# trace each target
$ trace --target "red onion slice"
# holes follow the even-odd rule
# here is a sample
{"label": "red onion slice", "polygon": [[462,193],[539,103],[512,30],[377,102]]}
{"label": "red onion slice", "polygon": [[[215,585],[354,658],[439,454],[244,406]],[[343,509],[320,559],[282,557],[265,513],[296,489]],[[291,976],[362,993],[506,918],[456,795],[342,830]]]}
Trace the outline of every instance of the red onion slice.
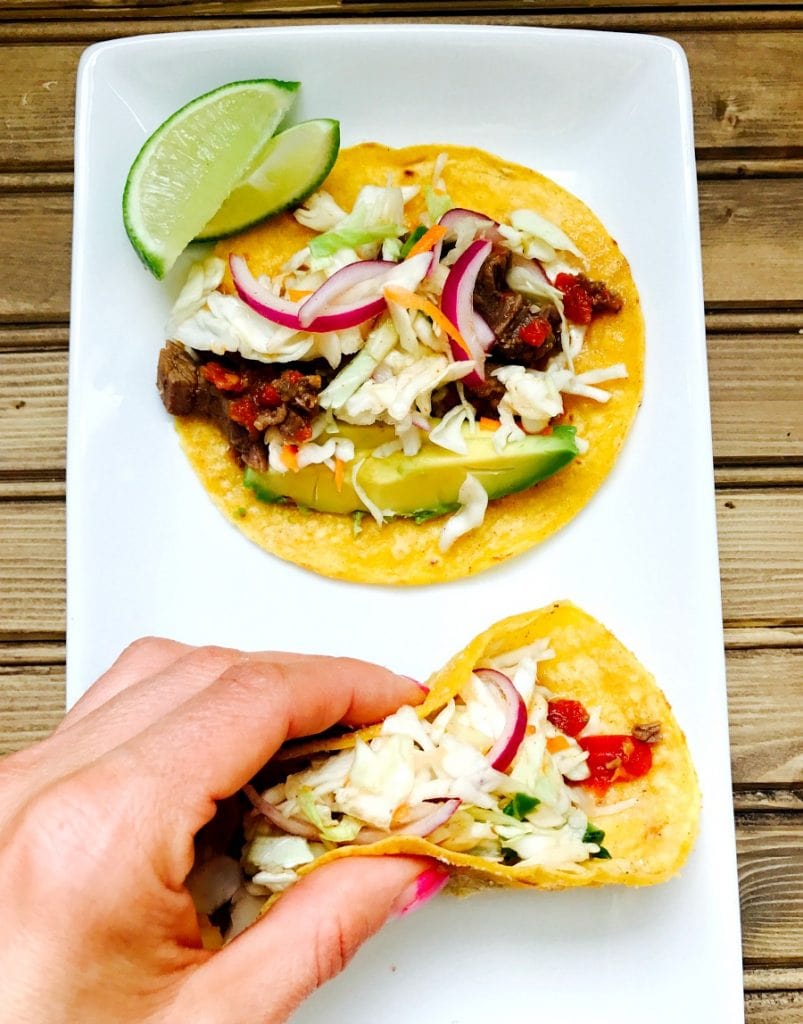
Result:
{"label": "red onion slice", "polygon": [[441,309],[445,316],[455,325],[468,346],[468,352],[450,338],[449,343],[455,361],[475,360],[475,368],[465,379],[468,384],[481,384],[485,378],[484,372],[485,350],[477,335],[476,315],[473,304],[473,291],[480,268],[490,253],[492,244],[489,240],[478,239],[470,244],[452,267],[444,285],[441,300]]}
{"label": "red onion slice", "polygon": [[256,810],[278,828],[287,833],[309,839],[315,840],[320,838],[318,831],[311,823],[294,820],[280,812],[275,806],[261,796],[252,785],[248,784],[243,787],[244,793]]}
{"label": "red onion slice", "polygon": [[[302,304],[292,302],[277,296],[253,277],[244,258],[232,254],[229,259],[233,282],[240,298],[251,308],[269,321],[299,332],[324,333],[342,330],[357,326],[379,315],[386,307],[385,299],[381,295],[370,300],[362,300],[351,305],[332,305],[309,323],[301,324],[301,310],[335,279],[336,274]],[[374,264],[382,261],[363,261],[342,269],[347,270],[370,263]],[[376,269],[372,268],[369,276],[376,274]]]}
{"label": "red onion slice", "polygon": [[495,340],[495,335],[493,331],[484,319],[480,315],[475,312],[474,317],[475,336],[486,353]]}
{"label": "red onion slice", "polygon": [[501,240],[501,236],[498,231],[498,223],[486,215],[479,212],[463,208],[454,208],[445,212],[439,220],[439,224],[447,229],[447,240],[457,235],[459,227],[464,226],[472,228],[478,237],[495,241]]}
{"label": "red onion slice", "polygon": [[229,262],[233,282],[240,298],[251,308],[265,318],[279,325],[296,330],[302,330],[299,319],[299,304],[278,297],[254,278],[244,258],[236,255],[230,255]]}
{"label": "red onion slice", "polygon": [[[351,263],[335,273],[309,297],[300,306],[298,317],[303,328],[308,329],[320,317],[325,319],[325,314],[341,314],[347,309],[357,309],[360,305],[364,307],[370,300],[363,299],[357,303],[335,306],[334,301],[356,285],[376,277],[380,277],[396,266],[393,262],[381,260],[365,260]],[[381,286],[377,297],[381,298]]]}
{"label": "red onion slice", "polygon": [[495,687],[504,701],[505,709],[505,723],[500,735],[486,756],[492,767],[499,771],[505,771],[513,760],[526,733],[527,721],[527,710],[524,701],[510,679],[502,673],[492,669],[480,668],[474,670],[474,674],[487,683]]}

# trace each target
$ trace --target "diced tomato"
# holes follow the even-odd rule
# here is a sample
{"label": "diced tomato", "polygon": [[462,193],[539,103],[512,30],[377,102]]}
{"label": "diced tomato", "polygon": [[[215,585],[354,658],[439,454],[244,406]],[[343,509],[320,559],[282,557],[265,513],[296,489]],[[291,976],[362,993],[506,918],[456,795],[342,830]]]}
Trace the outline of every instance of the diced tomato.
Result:
{"label": "diced tomato", "polygon": [[587,762],[591,777],[579,783],[603,791],[616,782],[633,780],[645,776],[652,766],[652,751],[650,745],[630,735],[597,735],[578,738],[578,743],[589,754]]}
{"label": "diced tomato", "polygon": [[582,286],[578,285],[570,289],[564,294],[564,311],[567,319],[571,322],[582,325],[591,323],[593,308],[591,296]]}
{"label": "diced tomato", "polygon": [[219,391],[241,393],[246,389],[246,382],[242,374],[228,369],[216,361],[211,361],[201,366],[201,373],[205,380],[214,385]]}
{"label": "diced tomato", "polygon": [[232,402],[229,408],[229,418],[239,424],[246,428],[250,431],[254,431],[254,421],[259,411],[252,395],[247,395]]}
{"label": "diced tomato", "polygon": [[557,274],[554,280],[554,286],[559,290],[565,294],[569,290],[578,284],[578,277],[579,276],[563,272],[558,274]]}
{"label": "diced tomato", "polygon": [[302,444],[310,440],[312,433],[312,429],[310,424],[304,423],[293,433],[293,442],[296,444]]}
{"label": "diced tomato", "polygon": [[558,699],[548,702],[548,721],[565,734],[574,737],[582,731],[588,723],[589,715],[583,704],[578,701],[567,699]]}
{"label": "diced tomato", "polygon": [[518,337],[525,343],[534,347],[540,347],[549,335],[551,331],[551,327],[548,321],[542,317],[537,317],[520,328],[518,332]]}
{"label": "diced tomato", "polygon": [[253,393],[255,401],[259,406],[272,409],[277,408],[282,404],[282,399],[273,382],[269,381],[261,381],[255,388]]}

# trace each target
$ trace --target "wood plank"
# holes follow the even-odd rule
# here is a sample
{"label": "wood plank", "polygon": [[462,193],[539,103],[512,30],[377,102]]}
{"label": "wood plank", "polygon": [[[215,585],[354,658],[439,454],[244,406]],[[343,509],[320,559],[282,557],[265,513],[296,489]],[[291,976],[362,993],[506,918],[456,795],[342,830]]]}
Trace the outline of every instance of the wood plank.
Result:
{"label": "wood plank", "polygon": [[47,736],[63,718],[65,674],[63,665],[29,666],[22,670],[11,667],[0,666],[0,756],[23,748]]}
{"label": "wood plank", "polygon": [[65,629],[64,506],[62,502],[10,501],[0,504],[0,640],[36,640],[63,639]]}
{"label": "wood plank", "polygon": [[5,349],[50,350],[55,349],[66,349],[69,342],[69,329],[65,326],[32,326],[18,325],[4,326],[0,325],[0,354]]}
{"label": "wood plank", "polygon": [[790,460],[803,458],[803,404],[800,393],[800,382],[803,378],[803,337],[797,334],[779,335],[746,334],[742,335],[713,335],[708,338],[709,373],[715,458],[719,462],[761,460]]}
{"label": "wood plank", "polygon": [[746,782],[766,787],[787,784],[803,785],[803,699],[803,649],[733,650],[727,652],[727,670],[732,767],[734,782],[741,784]]}
{"label": "wood plank", "polygon": [[71,228],[71,196],[45,193],[39,194],[0,196],[0,250],[5,254],[2,279],[0,283],[0,322],[41,322],[65,321],[69,315]]}
{"label": "wood plank", "polygon": [[[803,810],[803,789],[796,788],[786,789],[743,789],[738,786],[734,790],[733,797],[734,811],[739,812],[766,812],[800,814]],[[789,987],[783,984],[779,987]]]}
{"label": "wood plank", "polygon": [[727,650],[745,650],[757,647],[765,648],[776,647],[803,647],[803,627],[784,628],[780,627],[771,628],[729,627],[724,630],[725,646]]}
{"label": "wood plank", "polygon": [[30,470],[40,474],[44,471],[64,471],[66,456],[67,359],[65,352],[24,352],[18,353],[0,352],[0,433],[4,439],[0,455],[0,474]]}
{"label": "wood plank", "polygon": [[799,273],[803,258],[803,235],[790,227],[803,221],[803,181],[796,179],[746,179],[738,181],[703,180],[699,184],[700,213],[706,302],[713,306],[766,306],[799,304],[803,302],[803,275]]}
{"label": "wood plank", "polygon": [[776,962],[800,966],[803,962],[803,823],[798,816],[773,819],[763,815],[738,815],[737,820],[737,845],[743,937],[743,956],[746,964],[755,963],[766,965]]}
{"label": "wood plank", "polygon": [[718,491],[716,502],[718,517],[719,545],[724,619],[727,626],[767,625],[794,626],[803,624],[800,596],[803,588],[803,491],[792,488],[768,492],[736,490]]}
{"label": "wood plank", "polygon": [[[701,156],[722,158],[721,150],[749,154],[755,150],[786,156],[802,155],[799,112],[803,103],[803,80],[801,56],[803,32],[681,32],[666,33],[684,47],[691,69],[697,148]],[[4,72],[0,80],[0,120],[7,129],[0,138],[0,170],[69,169],[72,159],[73,123],[76,71],[83,45],[20,45],[4,50]],[[745,164],[742,173],[756,173]],[[778,166],[769,173],[780,173]],[[184,28],[181,21],[173,27]]]}
{"label": "wood plank", "polygon": [[[786,307],[803,304],[803,276],[798,272],[803,259],[803,235],[790,230],[790,225],[803,221],[803,181],[796,179],[747,179],[734,181],[709,180],[700,182],[700,194],[706,298],[709,307]],[[67,320],[69,308],[70,246],[71,239],[70,198],[65,195],[43,193],[0,196],[0,251],[7,253],[5,271],[0,283],[0,323],[41,323]]]}
{"label": "wood plank", "polygon": [[799,1024],[803,1016],[803,992],[784,992],[782,993],[748,993],[745,998],[745,1024]]}
{"label": "wood plank", "polygon": [[744,973],[744,987],[747,992],[777,992],[787,990],[799,989],[803,990],[803,967],[782,967],[774,968],[752,967],[746,969]]}

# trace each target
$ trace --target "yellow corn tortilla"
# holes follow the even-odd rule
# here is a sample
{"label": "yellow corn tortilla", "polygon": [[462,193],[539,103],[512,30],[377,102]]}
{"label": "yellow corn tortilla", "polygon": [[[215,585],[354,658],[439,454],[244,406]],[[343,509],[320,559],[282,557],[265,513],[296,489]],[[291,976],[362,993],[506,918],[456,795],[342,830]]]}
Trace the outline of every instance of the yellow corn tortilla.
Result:
{"label": "yellow corn tortilla", "polygon": [[[216,426],[195,418],[177,418],[177,427],[185,453],[216,504],[248,538],[272,554],[329,577],[379,584],[427,584],[455,579],[483,571],[538,544],[574,517],[592,497],[611,469],[637,411],[643,390],[644,326],[638,294],[626,260],[599,220],[581,201],[539,173],[475,149],[449,146],[418,146],[395,150],[373,142],[343,151],[324,186],[344,209],[351,209],[360,188],[367,184],[386,185],[389,173],[395,183],[429,185],[438,154],[449,155],[442,176],[455,205],[475,209],[497,219],[506,219],[515,208],[531,207],[564,229],[588,259],[587,276],[603,281],[625,300],[621,313],[597,316],[588,330],[583,351],[575,363],[578,372],[624,362],[628,379],[606,383],[607,403],[565,395],[562,423],[574,425],[591,447],[554,476],[525,491],[490,502],[483,525],[458,540],[445,554],[437,544],[445,516],[420,524],[400,518],[379,526],[366,514],[356,537],[351,517],[262,503],[242,484],[242,471],[229,456],[227,444]],[[236,238],[219,243],[216,253],[226,259],[231,252],[245,256],[254,275],[277,273],[284,262],[314,235],[286,213]],[[415,221],[424,204],[420,196],[407,205]],[[227,273],[224,289],[233,290]]]}
{"label": "yellow corn tortilla", "polygon": [[[572,604],[565,601],[503,620],[482,633],[429,680],[430,694],[418,710],[420,717],[430,717],[463,689],[474,667],[482,667],[489,659],[547,637],[556,657],[538,664],[538,680],[558,697],[579,700],[588,708],[601,707],[601,734],[627,734],[638,724],[660,721],[663,740],[652,747],[653,766],[643,778],[614,784],[596,803],[605,806],[636,798],[634,807],[591,820],[605,831],[605,845],[613,859],[592,859],[568,870],[543,867],[508,866],[445,850],[420,837],[393,837],[370,845],[341,846],[299,870],[299,875],[342,857],[405,853],[433,857],[454,869],[452,886],[461,892],[492,884],[524,888],[558,889],[608,884],[647,885],[664,882],[680,870],[694,843],[699,825],[700,791],[685,738],[653,676],[638,661],[603,625]],[[324,743],[312,741],[286,748],[281,755],[295,759],[353,746],[357,737],[367,740],[378,733],[378,725]]]}

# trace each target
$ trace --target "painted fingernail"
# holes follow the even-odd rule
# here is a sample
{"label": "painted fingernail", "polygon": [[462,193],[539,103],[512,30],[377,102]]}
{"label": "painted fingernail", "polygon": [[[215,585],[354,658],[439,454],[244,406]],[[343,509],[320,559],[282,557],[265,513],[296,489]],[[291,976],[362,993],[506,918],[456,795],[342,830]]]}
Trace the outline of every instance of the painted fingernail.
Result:
{"label": "painted fingernail", "polygon": [[430,688],[420,682],[412,677],[408,676],[401,676],[406,679],[412,683],[417,687],[425,694],[429,694]]}
{"label": "painted fingernail", "polygon": [[420,907],[433,898],[445,887],[449,879],[449,872],[443,867],[437,864],[428,868],[418,876],[415,880],[401,895],[396,901],[394,916],[401,917]]}

